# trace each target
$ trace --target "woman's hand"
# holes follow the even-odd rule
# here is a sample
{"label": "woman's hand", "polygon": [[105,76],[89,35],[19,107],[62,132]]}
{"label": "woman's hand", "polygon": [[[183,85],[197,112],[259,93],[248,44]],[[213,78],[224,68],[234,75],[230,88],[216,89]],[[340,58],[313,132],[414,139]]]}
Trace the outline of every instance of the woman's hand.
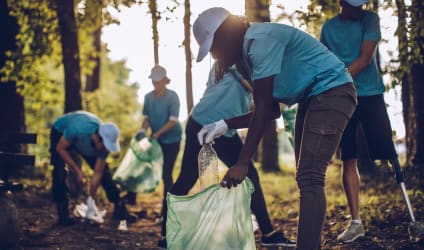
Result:
{"label": "woman's hand", "polygon": [[230,187],[235,187],[243,181],[247,174],[248,168],[248,164],[243,164],[238,162],[230,168],[229,169],[221,182],[221,186],[223,187],[232,188]]}

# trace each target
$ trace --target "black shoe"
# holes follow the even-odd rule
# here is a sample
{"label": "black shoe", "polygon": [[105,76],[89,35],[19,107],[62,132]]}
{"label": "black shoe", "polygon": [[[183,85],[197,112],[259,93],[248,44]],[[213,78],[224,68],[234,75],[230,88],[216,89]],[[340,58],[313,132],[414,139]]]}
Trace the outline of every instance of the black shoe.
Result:
{"label": "black shoe", "polygon": [[66,199],[65,201],[61,201],[56,204],[57,208],[58,218],[57,224],[63,226],[70,226],[74,224],[75,224],[75,220],[71,218],[70,219],[68,208],[68,202]]}
{"label": "black shoe", "polygon": [[114,211],[112,217],[114,219],[121,220],[125,220],[129,223],[133,223],[137,221],[137,219],[138,219],[136,215],[129,213],[125,205],[120,203],[116,204],[115,205]]}
{"label": "black shoe", "polygon": [[64,226],[71,226],[75,224],[75,220],[73,218],[67,217],[59,217],[58,222],[57,220],[57,225]]}
{"label": "black shoe", "polygon": [[167,245],[166,238],[164,238],[158,241],[158,249],[162,250],[166,250],[167,249]]}
{"label": "black shoe", "polygon": [[285,237],[283,233],[279,231],[274,231],[270,233],[270,234],[262,236],[261,241],[261,246],[267,247],[272,246],[292,247],[296,247],[296,242],[289,239]]}
{"label": "black shoe", "polygon": [[135,205],[137,204],[136,200],[137,196],[137,193],[133,192],[127,192],[127,193],[123,198],[127,204],[131,205]]}

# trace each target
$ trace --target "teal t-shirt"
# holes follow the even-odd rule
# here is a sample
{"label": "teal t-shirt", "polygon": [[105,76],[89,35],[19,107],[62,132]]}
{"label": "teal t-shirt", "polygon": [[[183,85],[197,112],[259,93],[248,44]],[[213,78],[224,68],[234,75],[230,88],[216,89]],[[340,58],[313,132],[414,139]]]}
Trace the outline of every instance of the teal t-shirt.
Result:
{"label": "teal t-shirt", "polygon": [[145,95],[144,100],[143,115],[148,116],[149,122],[153,133],[154,133],[164,126],[170,119],[176,119],[177,123],[169,130],[158,138],[158,141],[165,144],[175,143],[181,140],[182,133],[182,129],[180,124],[178,120],[180,105],[178,95],[174,91],[167,89],[164,95],[159,97],[155,96],[153,91],[152,91]]}
{"label": "teal t-shirt", "polygon": [[304,101],[312,96],[317,95],[330,89],[353,81],[345,66],[342,62],[321,43],[311,36],[304,32],[293,27],[282,24],[270,23],[257,23],[250,26],[245,34],[243,46],[244,66],[244,70],[252,81],[272,76],[274,76],[274,83],[273,96],[276,101],[290,105]]}
{"label": "teal t-shirt", "polygon": [[106,159],[108,153],[99,151],[95,148],[92,142],[91,137],[98,129],[101,123],[100,119],[93,114],[85,111],[73,111],[75,112],[70,112],[62,116],[55,121],[53,125],[55,129],[62,133],[65,139],[81,154],[85,156],[96,156],[102,159]]}
{"label": "teal t-shirt", "polygon": [[[225,119],[241,115],[248,112],[252,101],[251,93],[240,83],[242,77],[236,70],[234,66],[230,68],[230,72],[226,73],[220,81],[216,83],[215,72],[216,63],[215,63],[210,71],[205,92],[200,100],[193,109],[191,116],[197,122],[202,125],[203,125],[215,122],[221,119]],[[224,135],[231,138],[235,133],[235,130],[230,130]]]}
{"label": "teal t-shirt", "polygon": [[[359,57],[363,41],[369,41],[378,42],[381,38],[381,34],[378,15],[372,12],[363,9],[360,19],[356,20],[344,20],[338,15],[327,21],[323,26],[320,39],[322,43],[328,47],[340,60],[344,62],[347,68],[355,59]],[[371,63],[358,74],[353,77],[358,96],[367,96],[380,94],[384,93],[385,89],[377,64],[375,53],[372,58]]]}

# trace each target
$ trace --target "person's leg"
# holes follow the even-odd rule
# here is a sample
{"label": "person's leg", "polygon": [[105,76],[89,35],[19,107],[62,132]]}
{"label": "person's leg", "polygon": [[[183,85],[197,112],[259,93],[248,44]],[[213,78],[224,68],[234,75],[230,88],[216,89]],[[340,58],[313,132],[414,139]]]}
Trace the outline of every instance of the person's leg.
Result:
{"label": "person's leg", "polygon": [[298,109],[296,115],[295,121],[294,136],[294,144],[295,162],[296,167],[298,164],[301,143],[303,130],[304,120],[306,113],[308,105],[305,103],[299,103],[298,105]]}
{"label": "person's leg", "polygon": [[164,185],[162,204],[162,221],[166,221],[165,216],[167,216],[166,199],[166,194],[171,190],[173,185],[172,174],[175,162],[176,159],[179,152],[180,145],[180,141],[176,143],[166,144],[160,143],[164,158],[162,177]]}
{"label": "person's leg", "polygon": [[356,92],[352,84],[347,84],[332,89],[310,99],[305,113],[299,153],[296,178],[300,192],[300,200],[297,247],[299,249],[319,249],[321,242],[321,233],[325,217],[326,207],[325,184],[325,175],[328,164],[332,157],[339,143],[345,128],[356,107]]}
{"label": "person's leg", "polygon": [[163,154],[163,160],[164,158],[163,167],[162,178],[164,182],[164,196],[165,198],[167,192],[171,189],[173,185],[172,174],[174,167],[175,162],[179,152],[180,145],[180,141],[177,141],[179,142],[167,144],[161,143],[160,144]]}
{"label": "person's leg", "polygon": [[[107,163],[104,168],[103,174],[101,180],[101,184],[104,190],[109,201],[113,203],[114,205],[113,218],[121,220],[121,219],[125,219],[129,222],[135,222],[137,218],[133,215],[129,214],[127,209],[125,205],[125,201],[120,198],[120,192],[119,190],[113,181],[111,173]],[[87,157],[89,156],[83,156],[84,159],[93,170],[94,168],[97,157],[93,156]]]}
{"label": "person's leg", "polygon": [[360,177],[357,165],[357,159],[351,159],[349,160],[343,161],[342,174],[342,182],[344,190],[348,203],[351,215],[351,220],[360,220],[359,209],[359,204],[360,182]]}
{"label": "person's leg", "polygon": [[343,163],[341,177],[342,175],[342,184],[346,197],[350,211],[352,220],[360,221],[359,208],[360,179],[357,163],[358,161],[357,157],[356,136],[356,132],[358,127],[360,107],[361,107],[361,98],[358,98],[358,106],[348,123],[344,132],[342,138],[340,145]]}
{"label": "person's leg", "polygon": [[69,217],[67,190],[66,182],[66,178],[67,174],[65,168],[65,163],[61,157],[56,150],[56,147],[58,142],[62,136],[60,132],[53,128],[52,127],[50,137],[50,152],[51,164],[53,165],[52,180],[52,193],[53,199],[56,203],[57,207],[58,219],[58,224],[65,225],[71,225],[75,222]]}
{"label": "person's leg", "polygon": [[[119,190],[113,181],[112,178],[108,164],[106,164],[104,168],[104,169],[101,180],[101,184],[104,189],[106,194],[109,201],[115,204],[119,202],[120,200],[120,192]],[[98,157],[92,156],[83,156],[84,159],[92,169],[94,169],[97,158]]]}
{"label": "person's leg", "polygon": [[[190,116],[185,128],[186,138],[180,172],[178,177],[174,184],[169,192],[174,195],[186,195],[190,190],[196,182],[198,177],[198,163],[197,158],[201,147],[197,139],[197,133],[201,128],[202,126],[194,121]],[[166,233],[167,205],[167,204],[165,202],[162,208],[162,213],[163,217],[162,224],[161,235],[165,237]]]}

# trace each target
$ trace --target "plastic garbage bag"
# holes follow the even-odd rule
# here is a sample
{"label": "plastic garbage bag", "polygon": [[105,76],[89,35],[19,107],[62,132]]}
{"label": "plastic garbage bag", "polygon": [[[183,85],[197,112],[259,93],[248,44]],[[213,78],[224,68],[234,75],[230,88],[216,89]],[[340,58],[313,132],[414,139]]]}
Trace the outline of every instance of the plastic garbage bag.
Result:
{"label": "plastic garbage bag", "polygon": [[168,249],[194,249],[198,250],[209,249],[213,250],[220,249],[224,249],[229,250],[234,249],[243,250],[256,249],[250,209],[251,195],[254,190],[253,184],[247,177],[242,183],[235,188],[230,189],[222,188],[219,184],[215,184],[198,193],[192,195],[178,196],[167,193],[167,200],[168,210],[166,228],[166,236]]}
{"label": "plastic garbage bag", "polygon": [[139,140],[132,138],[130,146],[125,155],[121,163],[113,175],[113,181],[119,185],[125,191],[149,193],[155,191],[162,177],[163,154],[159,144],[156,140],[145,137]]}

